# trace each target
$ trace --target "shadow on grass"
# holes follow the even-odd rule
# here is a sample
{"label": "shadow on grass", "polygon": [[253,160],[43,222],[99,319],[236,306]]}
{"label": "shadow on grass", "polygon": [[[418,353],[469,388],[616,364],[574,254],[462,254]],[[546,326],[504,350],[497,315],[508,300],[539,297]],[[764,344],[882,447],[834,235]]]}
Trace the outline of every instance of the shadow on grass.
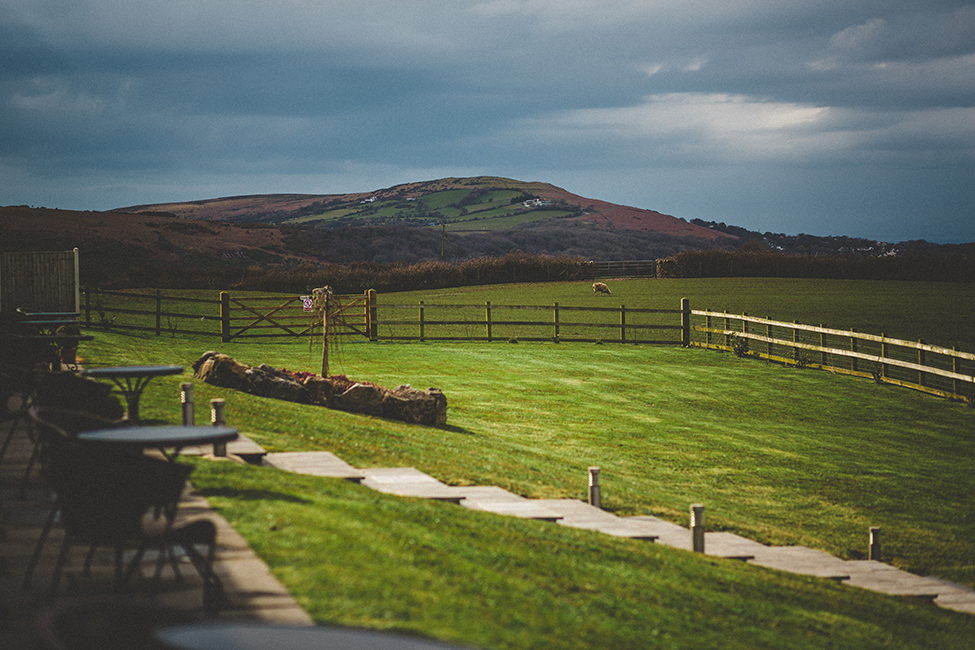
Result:
{"label": "shadow on grass", "polygon": [[194,490],[198,495],[206,497],[214,496],[256,501],[256,500],[281,501],[303,504],[312,504],[311,500],[288,494],[268,490],[252,489],[246,489],[242,490],[233,488],[222,488],[201,488]]}
{"label": "shadow on grass", "polygon": [[437,429],[453,433],[457,433],[467,435],[477,435],[476,433],[465,428],[451,425],[443,425],[445,426],[436,427]]}

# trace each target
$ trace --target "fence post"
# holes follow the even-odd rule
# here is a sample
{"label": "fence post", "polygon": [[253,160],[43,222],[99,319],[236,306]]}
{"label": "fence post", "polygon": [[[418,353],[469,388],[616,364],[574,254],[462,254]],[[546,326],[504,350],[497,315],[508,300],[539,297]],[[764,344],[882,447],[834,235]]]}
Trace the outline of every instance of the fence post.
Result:
{"label": "fence post", "polygon": [[559,305],[556,301],[554,304],[553,318],[554,316],[554,339],[558,341],[560,334],[560,322]]}
{"label": "fence post", "polygon": [[[957,347],[953,345],[952,350],[953,353],[952,358],[952,372],[957,374],[959,371],[958,366]],[[953,378],[952,382],[953,392],[956,397],[959,393],[959,381],[957,378]]]}
{"label": "fence post", "polygon": [[881,561],[881,556],[880,531],[880,527],[869,527],[868,554],[868,560]]}
{"label": "fence post", "polygon": [[80,312],[80,254],[79,250],[76,246],[73,250],[73,275],[75,292],[74,290],[74,300],[75,312]]}
{"label": "fence post", "polygon": [[161,319],[162,297],[162,293],[160,289],[157,289],[155,293],[156,302],[155,317],[155,335],[160,337],[161,331]]}
{"label": "fence post", "polygon": [[[918,364],[922,366],[926,365],[926,353],[923,349],[919,348],[918,351]],[[925,371],[919,370],[918,373],[918,381],[919,385],[923,387],[925,385],[926,375]],[[919,338],[918,343],[919,345],[923,345],[924,341]]]}
{"label": "fence post", "polygon": [[[855,336],[856,330],[853,328],[851,328],[851,352],[857,353],[858,349],[857,340]],[[857,372],[858,368],[858,361],[856,357],[851,357],[851,371]]]}
{"label": "fence post", "polygon": [[[712,318],[710,312],[706,317],[706,323],[705,323],[707,331],[706,334],[706,347],[709,349],[713,341],[713,336],[711,331],[712,327]],[[710,311],[709,307],[706,311]]]}
{"label": "fence post", "polygon": [[231,338],[230,325],[230,297],[228,292],[224,291],[220,293],[220,300],[221,304],[220,308],[222,341],[225,343],[230,342]]}
{"label": "fence post", "polygon": [[419,340],[423,341],[425,336],[424,309],[424,301],[419,301],[418,316]]}
{"label": "fence post", "polygon": [[681,299],[681,345],[685,347],[690,346],[690,314],[689,299],[685,297]]}
{"label": "fence post", "polygon": [[378,338],[378,316],[377,293],[373,288],[366,291],[367,299],[366,320],[367,318],[367,330],[370,341],[376,341]]}
{"label": "fence post", "polygon": [[[829,358],[826,353],[826,335],[821,332],[819,334],[819,347],[823,348],[822,352],[819,353],[819,363],[825,370],[826,365],[829,361]],[[819,326],[821,327],[824,325],[820,322]]]}
{"label": "fence post", "polygon": [[[792,337],[794,344],[798,342],[798,329],[796,326],[798,321],[794,320],[793,323],[794,326],[792,332],[793,336]],[[799,348],[794,345],[793,348],[793,357],[794,361],[798,364],[800,357]]]}
{"label": "fence post", "polygon": [[726,349],[730,349],[732,346],[730,330],[730,319],[727,314],[727,310],[724,310],[724,329],[723,327],[725,333],[724,338],[724,344]]}
{"label": "fence post", "polygon": [[620,341],[624,343],[626,342],[626,312],[625,305],[621,305],[620,310]]}
{"label": "fence post", "polygon": [[491,308],[491,304],[489,301],[485,303],[486,332],[486,337],[488,342],[492,342],[492,331]]}
{"label": "fence post", "polygon": [[[888,354],[888,345],[885,339],[885,333],[881,333],[881,341],[880,354],[881,358],[886,358]],[[885,363],[881,363],[881,377],[885,378],[889,376],[889,365]]]}

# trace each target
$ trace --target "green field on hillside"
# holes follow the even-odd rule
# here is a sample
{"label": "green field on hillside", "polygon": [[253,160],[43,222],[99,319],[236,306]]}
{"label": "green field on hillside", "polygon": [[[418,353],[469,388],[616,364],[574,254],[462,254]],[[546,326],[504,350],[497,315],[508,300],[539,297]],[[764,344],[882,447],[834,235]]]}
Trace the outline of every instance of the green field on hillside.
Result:
{"label": "green field on hillside", "polygon": [[384,222],[411,221],[426,223],[447,224],[449,230],[484,230],[505,229],[517,224],[571,214],[571,210],[530,210],[525,208],[519,200],[527,196],[521,190],[493,189],[482,191],[469,188],[457,188],[428,193],[415,198],[397,197],[340,204],[315,215],[304,215],[289,220],[285,223],[303,223],[341,221],[371,220]]}
{"label": "green field on hillside", "polygon": [[[197,404],[224,397],[230,422],[271,451],[329,450],[358,467],[413,466],[451,484],[497,485],[526,496],[585,498],[587,467],[601,466],[604,507],[619,514],[654,514],[685,525],[689,503],[705,503],[709,528],[735,532],[772,545],[803,544],[847,558],[863,558],[870,525],[883,529],[885,561],[914,572],[975,586],[975,473],[975,410],[965,405],[870,381],[776,365],[703,350],[644,345],[525,343],[348,343],[332,351],[332,373],[386,385],[438,386],[448,397],[448,426],[437,429],[261,398],[196,382]],[[295,477],[275,470],[200,463],[194,481],[235,524],[318,620],[415,631],[479,647],[776,647],[964,647],[975,632],[974,618],[828,583],[593,534],[465,511],[455,506],[396,499],[325,479]],[[495,286],[381,296],[381,301],[547,303],[672,305],[685,294],[702,307],[735,310],[868,330],[867,322],[903,338],[951,339],[971,315],[956,308],[972,295],[970,286],[775,280],[628,281],[612,282],[614,297],[594,297],[583,283]],[[321,350],[307,341],[222,343],[203,336],[135,336],[93,329],[96,338],[81,351],[94,364],[190,363],[206,350],[220,350],[246,363],[315,372],[320,368]],[[156,380],[149,386],[141,410],[152,421],[178,420],[178,383],[192,379],[188,370],[183,376]]]}

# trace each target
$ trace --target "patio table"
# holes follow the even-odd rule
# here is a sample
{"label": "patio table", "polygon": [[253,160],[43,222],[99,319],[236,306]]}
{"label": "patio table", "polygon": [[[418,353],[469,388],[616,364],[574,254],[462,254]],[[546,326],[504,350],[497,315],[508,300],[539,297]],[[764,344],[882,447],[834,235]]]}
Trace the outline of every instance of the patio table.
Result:
{"label": "patio table", "polygon": [[214,444],[215,448],[237,438],[238,430],[222,426],[190,425],[175,425],[169,426],[128,427],[87,431],[78,434],[78,441],[142,449],[153,448],[160,450],[167,459],[174,460],[183,447],[195,445]]}
{"label": "patio table", "polygon": [[116,385],[127,401],[127,412],[129,420],[138,423],[140,419],[139,414],[139,404],[141,396],[147,384],[154,378],[162,376],[179,374],[183,372],[183,366],[149,365],[141,366],[88,368],[80,371],[80,375],[97,379],[109,379]]}

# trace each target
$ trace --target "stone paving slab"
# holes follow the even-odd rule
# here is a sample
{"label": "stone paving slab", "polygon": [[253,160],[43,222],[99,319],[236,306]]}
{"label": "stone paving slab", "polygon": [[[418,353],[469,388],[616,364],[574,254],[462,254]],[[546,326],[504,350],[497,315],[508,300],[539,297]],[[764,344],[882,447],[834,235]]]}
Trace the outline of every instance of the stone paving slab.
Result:
{"label": "stone paving slab", "polygon": [[384,493],[400,496],[423,498],[459,503],[465,499],[449,486],[428,475],[413,468],[369,468],[360,470],[365,477],[360,484]]}
{"label": "stone paving slab", "polygon": [[678,525],[658,518],[653,516],[632,516],[624,519],[635,521],[645,522],[652,534],[658,536],[654,542],[682,550],[691,551],[693,547],[690,532],[689,530]]}
{"label": "stone paving slab", "polygon": [[549,508],[563,517],[556,522],[563,526],[595,531],[613,536],[652,541],[657,538],[644,523],[627,521],[601,509],[579,500],[567,499],[554,499],[550,500],[536,500],[540,504]]}
{"label": "stone paving slab", "polygon": [[[753,559],[757,553],[761,553],[767,547],[760,543],[729,532],[705,532],[705,554],[720,557],[745,561]],[[688,529],[686,534],[691,535]]]}
{"label": "stone paving slab", "polygon": [[844,580],[850,577],[851,573],[850,567],[842,560],[819,550],[798,546],[788,547],[765,547],[765,550],[757,554],[749,563],[769,568],[805,575],[838,580]]}
{"label": "stone paving slab", "polygon": [[475,510],[490,512],[497,514],[522,518],[555,522],[561,519],[561,514],[541,504],[536,500],[531,500],[520,497],[516,499],[505,498],[479,497],[463,498],[460,503],[464,507]]}
{"label": "stone paving slab", "polygon": [[331,452],[317,451],[315,452],[281,452],[269,453],[264,456],[262,464],[296,473],[319,476],[339,478],[360,482],[366,477],[362,471],[356,469]]}
{"label": "stone paving slab", "polygon": [[494,486],[447,486],[452,493],[467,499],[477,499],[493,501],[523,501],[524,497],[515,494],[502,488]]}
{"label": "stone paving slab", "polygon": [[[266,453],[265,449],[254,441],[243,434],[238,434],[238,438],[227,443],[226,448],[227,453],[252,461],[264,456]],[[213,445],[192,445],[181,449],[180,454],[198,456],[213,454]]]}
{"label": "stone paving slab", "polygon": [[938,605],[944,608],[971,614],[975,614],[975,591],[965,586],[947,581],[934,577],[929,577],[929,579],[935,581],[941,585],[938,596],[934,602]]}
{"label": "stone paving slab", "polygon": [[935,580],[915,575],[892,567],[890,571],[876,571],[853,574],[849,579],[845,580],[846,584],[892,595],[915,596],[936,599],[944,585]]}

